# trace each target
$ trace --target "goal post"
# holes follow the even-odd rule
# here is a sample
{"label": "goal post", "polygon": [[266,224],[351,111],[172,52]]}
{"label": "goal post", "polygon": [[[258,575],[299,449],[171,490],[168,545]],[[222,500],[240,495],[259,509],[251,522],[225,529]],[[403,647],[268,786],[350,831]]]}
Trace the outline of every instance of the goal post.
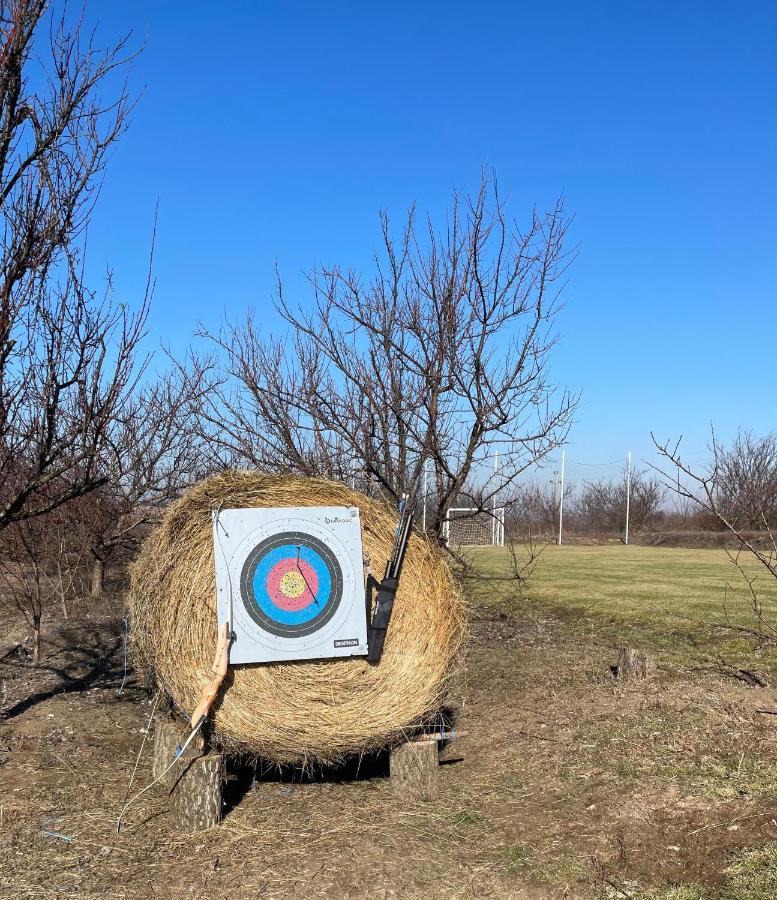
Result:
{"label": "goal post", "polygon": [[443,532],[446,543],[450,546],[503,546],[505,538],[504,522],[505,518],[505,508],[501,507],[486,510],[475,507],[452,507],[447,510],[445,519]]}

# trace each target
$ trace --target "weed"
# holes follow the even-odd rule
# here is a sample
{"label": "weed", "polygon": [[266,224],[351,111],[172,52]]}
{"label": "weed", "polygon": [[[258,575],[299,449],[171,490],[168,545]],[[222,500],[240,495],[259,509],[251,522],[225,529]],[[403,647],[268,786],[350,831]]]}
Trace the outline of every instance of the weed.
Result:
{"label": "weed", "polygon": [[500,855],[508,871],[512,874],[517,874],[525,870],[531,858],[531,851],[527,848],[521,845],[507,845],[500,848]]}
{"label": "weed", "polygon": [[449,815],[448,821],[455,826],[470,826],[478,824],[484,819],[481,814],[468,809],[461,809],[453,812]]}

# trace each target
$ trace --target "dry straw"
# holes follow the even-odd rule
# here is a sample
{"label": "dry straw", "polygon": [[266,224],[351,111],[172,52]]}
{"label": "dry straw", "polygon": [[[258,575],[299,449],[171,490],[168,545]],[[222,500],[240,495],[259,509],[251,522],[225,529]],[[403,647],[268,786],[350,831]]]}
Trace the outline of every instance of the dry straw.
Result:
{"label": "dry straw", "polygon": [[[349,754],[381,748],[401,740],[406,731],[434,715],[443,702],[462,633],[462,602],[449,570],[438,550],[418,535],[411,537],[382,660],[371,666],[363,658],[231,667],[212,714],[215,738],[229,750],[253,754],[280,763],[334,763]],[[391,509],[338,483],[232,471],[199,483],[171,508],[158,529],[148,538],[131,572],[130,604],[135,661],[153,670],[160,684],[181,710],[192,712],[209,677],[216,641],[215,585],[211,511],[221,508],[336,505],[359,506],[365,554],[369,555],[373,572],[380,577],[391,549],[396,516]]]}

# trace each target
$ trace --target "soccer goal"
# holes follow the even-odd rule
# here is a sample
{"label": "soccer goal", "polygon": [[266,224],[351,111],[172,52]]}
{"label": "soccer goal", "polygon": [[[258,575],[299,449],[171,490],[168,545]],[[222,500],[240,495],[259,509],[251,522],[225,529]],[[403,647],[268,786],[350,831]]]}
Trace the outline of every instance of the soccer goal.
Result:
{"label": "soccer goal", "polygon": [[459,546],[470,545],[491,545],[504,546],[504,523],[505,513],[504,506],[488,510],[460,507],[447,510],[444,526],[444,536],[447,544]]}

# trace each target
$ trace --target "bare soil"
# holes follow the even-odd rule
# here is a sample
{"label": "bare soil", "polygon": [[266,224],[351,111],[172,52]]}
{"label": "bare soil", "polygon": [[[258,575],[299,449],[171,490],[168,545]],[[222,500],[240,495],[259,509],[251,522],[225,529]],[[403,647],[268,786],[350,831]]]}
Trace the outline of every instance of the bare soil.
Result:
{"label": "bare soil", "polygon": [[[114,829],[149,716],[152,695],[133,675],[122,690],[123,642],[121,619],[108,616],[65,623],[47,636],[45,660],[33,668],[14,650],[0,661],[0,897],[66,898],[504,897],[531,900],[632,896],[655,886],[691,881],[715,887],[734,851],[777,838],[777,771],[775,767],[776,691],[705,669],[661,668],[649,681],[620,685],[609,672],[618,650],[568,617],[525,611],[518,617],[496,612],[474,621],[460,696],[465,761],[440,767],[441,791],[436,802],[400,803],[392,797],[383,757],[322,773],[264,772],[251,765],[235,766],[224,823],[210,832],[184,836],[171,830],[164,791],[156,788],[131,808],[121,835]],[[150,739],[141,758],[135,788],[150,781]],[[0,656],[10,651],[22,633],[7,627]]]}

